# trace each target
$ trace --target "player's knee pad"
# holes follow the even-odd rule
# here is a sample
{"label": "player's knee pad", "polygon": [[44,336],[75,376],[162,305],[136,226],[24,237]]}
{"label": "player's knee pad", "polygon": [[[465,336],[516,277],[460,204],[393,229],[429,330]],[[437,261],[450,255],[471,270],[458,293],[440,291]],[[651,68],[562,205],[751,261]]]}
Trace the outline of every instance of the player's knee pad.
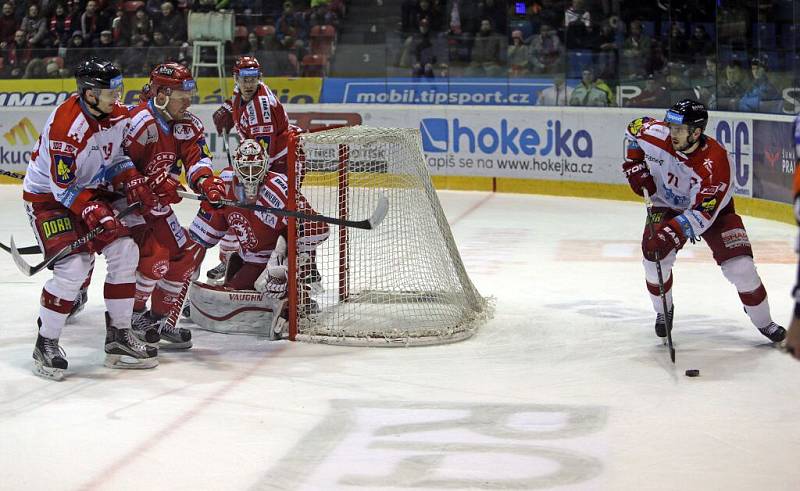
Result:
{"label": "player's knee pad", "polygon": [[[673,267],[675,262],[677,253],[673,250],[664,258],[660,260],[661,268],[664,282],[665,280],[666,282],[671,275],[672,266]],[[658,284],[658,270],[656,262],[643,259],[642,263],[645,269],[646,279],[648,283],[654,284]]]}
{"label": "player's knee pad", "polygon": [[727,280],[734,284],[738,292],[750,292],[759,288],[762,284],[761,280],[756,270],[753,258],[749,256],[737,256],[722,263],[721,266],[722,271]]}
{"label": "player's knee pad", "polygon": [[71,301],[75,299],[93,264],[92,256],[87,253],[69,255],[55,264],[53,270],[53,276],[45,285],[45,289],[54,296],[63,299]]}
{"label": "player's knee pad", "polygon": [[139,260],[139,250],[134,240],[130,237],[123,237],[116,240],[104,248],[103,254],[106,258],[107,266],[107,276],[119,275],[134,278]]}

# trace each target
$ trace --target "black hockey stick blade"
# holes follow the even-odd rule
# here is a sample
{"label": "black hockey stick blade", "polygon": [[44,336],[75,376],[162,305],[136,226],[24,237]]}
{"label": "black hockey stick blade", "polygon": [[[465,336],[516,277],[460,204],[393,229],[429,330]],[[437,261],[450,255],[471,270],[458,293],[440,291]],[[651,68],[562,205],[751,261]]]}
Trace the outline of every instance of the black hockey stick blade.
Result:
{"label": "black hockey stick blade", "polygon": [[[52,256],[37,264],[32,266],[27,263],[22,257],[16,246],[12,235],[10,239],[10,252],[15,263],[20,271],[27,276],[32,276],[70,254],[75,250],[85,245],[105,230],[102,226],[98,226],[63,248]],[[140,204],[138,202],[129,206],[115,216],[119,219],[123,218],[139,208]]]}
{"label": "black hockey stick blade", "polygon": [[[31,246],[27,246],[19,248],[17,250],[19,254],[24,255],[38,254],[42,253],[41,248],[37,245],[33,245]],[[1,242],[0,243],[0,248],[10,253],[11,251],[11,247]]]}
{"label": "black hockey stick blade", "polygon": [[[341,226],[370,230],[376,228],[383,220],[388,212],[389,204],[388,200],[385,195],[381,195],[375,210],[369,218],[364,220],[351,220],[343,219],[321,215],[310,214],[302,212],[270,207],[255,204],[245,203],[226,199],[222,199],[218,202],[225,206],[235,207],[270,213],[283,216],[290,216],[305,220],[312,221],[323,222]],[[202,201],[207,201],[207,197],[180,190],[176,192],[184,198]]]}

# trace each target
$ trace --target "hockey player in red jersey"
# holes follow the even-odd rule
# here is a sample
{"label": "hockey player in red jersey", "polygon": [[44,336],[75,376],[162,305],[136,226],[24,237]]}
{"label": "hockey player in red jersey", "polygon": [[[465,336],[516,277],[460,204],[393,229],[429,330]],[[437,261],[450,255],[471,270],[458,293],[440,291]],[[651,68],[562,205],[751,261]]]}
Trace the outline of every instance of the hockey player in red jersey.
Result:
{"label": "hockey player in red jersey", "polygon": [[[43,286],[39,319],[39,333],[34,351],[35,373],[47,378],[61,379],[68,363],[58,341],[68,315],[83,283],[93,264],[93,253],[102,253],[107,263],[104,291],[106,310],[106,366],[114,368],[150,368],[157,365],[157,349],[143,344],[132,334],[130,329],[135,287],[135,271],[139,253],[127,227],[115,216],[114,209],[138,202],[146,214],[157,200],[128,157],[123,154],[121,143],[130,121],[129,111],[119,103],[123,88],[121,71],[109,61],[93,57],[78,66],[75,73],[78,91],[52,112],[34,148],[23,184],[25,207],[39,245],[46,256],[51,256],[90,230],[102,226],[103,232],[85,246],[53,264],[53,277]],[[110,184],[126,193],[126,198],[112,205],[113,195],[100,188]]]}
{"label": "hockey player in red jersey", "polygon": [[[289,122],[285,109],[266,84],[261,80],[262,74],[260,65],[257,59],[251,56],[244,56],[237,59],[233,68],[233,75],[235,83],[233,99],[225,101],[221,107],[214,113],[213,118],[218,134],[226,135],[235,127],[241,141],[252,139],[260,143],[268,153],[270,171],[286,175],[287,149],[290,136],[295,129]],[[228,257],[237,250],[236,240],[231,230],[220,242],[220,254],[221,264],[208,272],[209,279],[223,278]]]}
{"label": "hockey player in red jersey", "polygon": [[[190,238],[179,222],[170,205],[181,200],[177,193],[182,164],[189,185],[213,202],[224,195],[224,184],[212,171],[211,155],[205,142],[203,125],[198,118],[188,111],[195,91],[195,83],[188,69],[177,63],[166,63],[154,67],[140,104],[131,111],[131,126],[126,142],[126,151],[158,197],[158,205],[134,228],[133,233],[141,252],[136,275],[136,299],[133,319],[134,331],[149,342],[160,341],[152,327],[160,326],[161,347],[167,349],[186,349],[191,347],[191,333],[188,329],[173,327],[161,322],[170,312],[184,284],[200,265],[206,250]],[[147,312],[146,303],[151,297],[151,308]]]}
{"label": "hockey player in red jersey", "polygon": [[[715,139],[703,134],[708,118],[705,106],[698,102],[686,99],[675,104],[667,111],[665,121],[641,118],[629,123],[626,133],[626,153],[623,171],[633,191],[641,197],[646,189],[653,199],[654,236],[650,235],[649,228],[645,226],[642,243],[643,260],[647,286],[657,317],[655,328],[657,336],[664,338],[666,334],[666,315],[672,316],[672,269],[677,253],[687,241],[705,240],[724,275],[736,288],[747,315],[758,330],[773,342],[781,342],[785,336],[785,329],[772,321],[766,291],[754,265],[752,248],[742,221],[734,207],[732,177],[734,170],[725,150]],[[664,312],[659,293],[656,259],[661,261],[668,312]]]}
{"label": "hockey player in red jersey", "polygon": [[[287,224],[285,217],[269,213],[228,206],[218,209],[203,206],[189,228],[192,238],[206,247],[215,246],[230,228],[235,231],[240,251],[231,257],[224,285],[225,290],[260,290],[272,298],[283,299],[286,293],[286,249],[284,236]],[[235,152],[233,172],[223,174],[229,182],[228,199],[270,207],[284,208],[287,201],[288,184],[285,175],[268,171],[266,152],[259,143],[252,139],[243,141]],[[329,228],[327,224],[320,222],[304,222],[297,244],[300,261],[329,236]],[[298,192],[298,209],[309,213],[311,208]],[[297,275],[310,274],[310,268],[302,269]],[[268,262],[273,268],[267,268]]]}

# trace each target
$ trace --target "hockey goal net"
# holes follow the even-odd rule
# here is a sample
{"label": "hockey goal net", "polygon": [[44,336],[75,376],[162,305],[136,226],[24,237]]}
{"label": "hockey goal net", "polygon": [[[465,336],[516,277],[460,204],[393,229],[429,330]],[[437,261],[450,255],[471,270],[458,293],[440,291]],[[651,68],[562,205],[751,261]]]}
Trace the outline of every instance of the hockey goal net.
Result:
{"label": "hockey goal net", "polygon": [[488,315],[487,301],[477,291],[467,274],[427,170],[418,130],[375,128],[355,126],[303,134],[295,138],[290,147],[289,163],[290,201],[297,207],[298,197],[291,194],[297,188],[317,213],[350,220],[360,220],[370,216],[384,195],[389,201],[388,211],[382,222],[372,230],[331,225],[329,238],[316,247],[313,257],[319,275],[310,272],[302,243],[303,220],[290,220],[290,275],[295,274],[294,289],[290,283],[290,338],[304,341],[359,346],[400,346],[442,344],[468,338]]}

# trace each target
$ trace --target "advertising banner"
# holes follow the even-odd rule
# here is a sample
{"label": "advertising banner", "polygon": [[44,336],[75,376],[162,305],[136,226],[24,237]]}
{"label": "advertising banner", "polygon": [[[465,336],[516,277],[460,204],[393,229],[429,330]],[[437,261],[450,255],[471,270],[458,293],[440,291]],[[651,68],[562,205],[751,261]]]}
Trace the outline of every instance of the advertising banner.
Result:
{"label": "advertising banner", "polygon": [[445,80],[426,80],[407,78],[364,78],[358,79],[336,78],[326,78],[323,83],[321,103],[392,104],[482,105],[532,106],[536,104],[539,91],[553,85],[552,79],[507,79],[465,78]]}
{"label": "advertising banner", "polygon": [[[76,88],[74,79],[36,79],[32,80],[0,80],[0,106],[11,107],[54,106],[63,102]],[[271,77],[263,79],[282,103],[307,104],[319,102],[323,79],[314,77],[304,78]],[[219,104],[232,94],[234,83],[232,78],[226,79],[227,93],[224,98],[217,77],[199,77],[197,81],[198,89],[194,104]],[[137,103],[139,93],[144,85],[148,82],[148,78],[125,78],[123,102],[128,105]]]}
{"label": "advertising banner", "polygon": [[795,165],[795,154],[792,123],[775,121],[763,121],[755,120],[753,124],[754,141],[753,150],[754,181],[753,192],[753,197],[788,203],[792,202],[792,182]]}
{"label": "advertising banner", "polygon": [[753,197],[753,121],[749,119],[738,119],[727,113],[716,113],[710,119],[706,133],[714,138],[725,147],[728,153],[729,160],[734,164],[735,170],[731,180],[734,187],[734,194],[740,196]]}

